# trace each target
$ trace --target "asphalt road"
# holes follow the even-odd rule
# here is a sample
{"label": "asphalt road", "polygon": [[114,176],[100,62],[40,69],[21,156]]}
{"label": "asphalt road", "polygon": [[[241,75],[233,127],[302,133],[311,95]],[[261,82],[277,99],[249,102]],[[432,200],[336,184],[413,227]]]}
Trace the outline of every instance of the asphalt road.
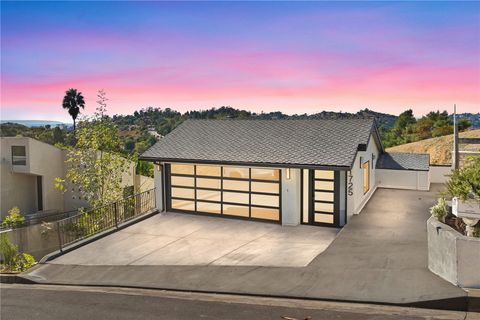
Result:
{"label": "asphalt road", "polygon": [[1,285],[1,311],[0,316],[1,320],[41,319],[86,319],[90,320],[99,319],[170,319],[247,319],[251,320],[262,319],[290,320],[319,319],[359,320],[366,319],[398,320],[435,319],[476,319],[477,314],[468,314],[464,312],[444,311],[409,308],[301,300],[296,300],[209,294],[189,293],[133,289],[32,285],[15,285]]}

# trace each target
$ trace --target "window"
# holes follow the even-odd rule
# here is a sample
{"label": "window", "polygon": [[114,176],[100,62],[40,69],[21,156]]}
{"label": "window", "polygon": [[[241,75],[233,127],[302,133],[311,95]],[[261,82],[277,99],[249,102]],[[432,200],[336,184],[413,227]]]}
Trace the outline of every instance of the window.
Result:
{"label": "window", "polygon": [[12,165],[26,165],[26,147],[24,146],[13,146],[11,147],[12,157]]}
{"label": "window", "polygon": [[370,162],[368,161],[364,163],[363,162],[362,168],[363,166],[363,188],[364,194],[368,192],[369,190],[369,182],[370,172],[369,168],[370,166]]}

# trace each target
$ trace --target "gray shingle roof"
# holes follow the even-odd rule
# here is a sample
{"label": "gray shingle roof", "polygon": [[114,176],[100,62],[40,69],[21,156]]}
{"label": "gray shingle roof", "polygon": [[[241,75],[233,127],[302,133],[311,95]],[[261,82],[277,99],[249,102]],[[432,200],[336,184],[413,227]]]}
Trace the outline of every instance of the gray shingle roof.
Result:
{"label": "gray shingle roof", "polygon": [[384,153],[380,155],[380,156],[376,164],[377,169],[389,169],[402,170],[406,170],[429,171],[429,154],[400,153]]}
{"label": "gray shingle roof", "polygon": [[193,160],[211,162],[300,165],[350,167],[355,157],[359,144],[367,144],[371,133],[374,128],[374,119],[297,120],[230,120],[187,120],[144,153],[140,158],[168,161]]}

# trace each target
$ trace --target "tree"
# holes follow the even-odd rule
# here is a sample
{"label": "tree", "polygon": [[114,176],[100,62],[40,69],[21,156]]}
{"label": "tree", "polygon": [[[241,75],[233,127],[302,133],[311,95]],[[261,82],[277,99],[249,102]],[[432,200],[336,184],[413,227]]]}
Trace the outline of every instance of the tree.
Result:
{"label": "tree", "polygon": [[396,121],[394,125],[394,129],[397,134],[397,135],[401,135],[402,132],[410,125],[415,124],[416,120],[411,109],[408,109],[400,114]]}
{"label": "tree", "polygon": [[81,92],[77,92],[77,89],[76,89],[70,88],[72,89],[67,90],[65,95],[63,99],[62,106],[63,108],[68,110],[68,112],[72,118],[73,119],[74,133],[76,129],[76,120],[80,112],[80,108],[84,109],[85,104],[84,97],[83,97]]}
{"label": "tree", "polygon": [[464,131],[468,129],[468,128],[472,126],[472,122],[468,119],[466,118],[462,118],[458,120],[458,127],[459,131]]}
{"label": "tree", "polygon": [[133,157],[126,158],[121,155],[120,145],[121,145],[117,127],[106,114],[107,107],[106,102],[107,100],[105,92],[101,90],[98,94],[98,106],[92,119],[80,122],[77,134],[77,139],[75,147],[68,149],[66,162],[67,166],[66,181],[57,177],[55,186],[59,189],[64,192],[70,187],[75,187],[83,198],[87,200],[92,207],[99,207],[118,200],[122,197],[122,176],[130,170],[130,161],[134,161]]}
{"label": "tree", "polygon": [[63,144],[64,142],[64,136],[63,132],[59,127],[55,127],[53,130],[53,143],[56,144],[58,143]]}

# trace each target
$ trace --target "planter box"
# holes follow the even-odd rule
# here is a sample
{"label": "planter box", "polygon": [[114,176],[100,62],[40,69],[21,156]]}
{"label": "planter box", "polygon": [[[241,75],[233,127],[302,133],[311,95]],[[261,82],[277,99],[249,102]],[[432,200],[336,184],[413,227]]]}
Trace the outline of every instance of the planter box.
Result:
{"label": "planter box", "polygon": [[476,288],[480,288],[480,238],[467,237],[459,233],[449,226],[440,222],[436,219],[432,217],[427,220],[428,246],[428,266],[431,271],[448,281],[460,287]]}
{"label": "planter box", "polygon": [[477,202],[473,200],[463,201],[455,197],[452,200],[452,213],[456,216],[460,218],[480,219],[480,204]]}

